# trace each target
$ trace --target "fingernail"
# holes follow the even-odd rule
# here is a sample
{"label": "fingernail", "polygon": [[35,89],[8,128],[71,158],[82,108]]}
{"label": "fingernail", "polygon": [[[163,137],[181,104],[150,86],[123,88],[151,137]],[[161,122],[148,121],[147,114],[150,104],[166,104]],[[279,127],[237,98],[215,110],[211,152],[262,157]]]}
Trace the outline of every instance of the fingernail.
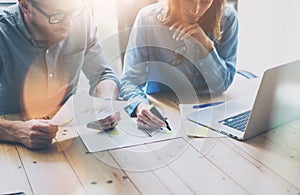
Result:
{"label": "fingernail", "polygon": [[174,34],[172,37],[175,41],[176,38]]}
{"label": "fingernail", "polygon": [[172,26],[170,27],[169,28],[170,31],[174,29],[173,28]]}

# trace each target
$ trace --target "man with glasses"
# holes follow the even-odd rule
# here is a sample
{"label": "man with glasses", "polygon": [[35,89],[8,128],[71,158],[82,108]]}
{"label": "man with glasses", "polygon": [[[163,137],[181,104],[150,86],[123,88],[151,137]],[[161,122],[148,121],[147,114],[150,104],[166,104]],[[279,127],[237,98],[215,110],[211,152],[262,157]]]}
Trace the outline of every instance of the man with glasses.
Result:
{"label": "man with glasses", "polygon": [[[20,143],[30,148],[42,148],[50,145],[57,132],[57,127],[50,124],[48,116],[53,114],[76,90],[81,69],[89,81],[90,87],[89,94],[97,97],[113,99],[117,98],[119,83],[113,71],[108,65],[105,55],[97,37],[97,28],[92,24],[91,15],[88,8],[83,0],[18,0],[17,4],[8,8],[0,13],[0,115],[16,113],[22,113],[26,120],[12,121],[0,119],[0,140]],[[120,119],[120,113],[115,113],[105,119],[98,121],[104,130],[114,128]]]}

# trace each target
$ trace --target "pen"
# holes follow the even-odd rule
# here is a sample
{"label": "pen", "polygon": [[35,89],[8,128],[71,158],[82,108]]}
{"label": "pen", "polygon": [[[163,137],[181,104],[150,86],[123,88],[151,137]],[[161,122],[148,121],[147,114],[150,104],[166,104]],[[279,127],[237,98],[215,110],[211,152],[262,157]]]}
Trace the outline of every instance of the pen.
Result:
{"label": "pen", "polygon": [[215,106],[223,103],[225,102],[211,102],[213,103],[209,103],[196,105],[193,106],[193,109],[205,108],[206,107]]}
{"label": "pen", "polygon": [[154,105],[150,105],[149,110],[150,108],[151,113],[158,117],[160,119],[165,122],[166,126],[166,127],[170,132],[171,130],[171,128],[169,124],[165,119],[159,112]]}

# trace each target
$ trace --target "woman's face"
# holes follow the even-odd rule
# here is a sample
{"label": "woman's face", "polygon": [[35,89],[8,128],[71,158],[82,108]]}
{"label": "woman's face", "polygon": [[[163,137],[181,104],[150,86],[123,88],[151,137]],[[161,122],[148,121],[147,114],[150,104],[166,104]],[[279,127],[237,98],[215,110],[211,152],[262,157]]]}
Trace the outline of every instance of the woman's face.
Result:
{"label": "woman's face", "polygon": [[181,19],[186,23],[195,23],[205,14],[207,10],[211,7],[213,0],[178,0],[179,6],[180,16],[181,14]]}

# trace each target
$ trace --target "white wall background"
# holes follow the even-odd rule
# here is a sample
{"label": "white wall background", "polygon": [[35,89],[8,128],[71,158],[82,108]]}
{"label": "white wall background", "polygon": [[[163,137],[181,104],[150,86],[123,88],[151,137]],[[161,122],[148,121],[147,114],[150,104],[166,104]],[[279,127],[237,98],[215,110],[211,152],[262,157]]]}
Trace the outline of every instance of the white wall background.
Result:
{"label": "white wall background", "polygon": [[238,10],[240,25],[240,33],[238,57],[238,69],[247,69],[259,75],[261,75],[266,68],[278,65],[298,59],[300,59],[300,26],[299,22],[300,16],[300,0],[239,0],[238,5]]}

